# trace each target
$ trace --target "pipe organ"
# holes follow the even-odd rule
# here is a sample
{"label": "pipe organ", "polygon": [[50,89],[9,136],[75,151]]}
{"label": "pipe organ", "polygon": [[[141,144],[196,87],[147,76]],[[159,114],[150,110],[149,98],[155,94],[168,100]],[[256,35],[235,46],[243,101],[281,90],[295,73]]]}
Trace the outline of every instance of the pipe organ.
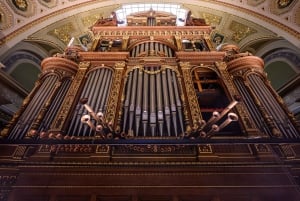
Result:
{"label": "pipe organ", "polygon": [[116,27],[116,19],[102,19],[91,28],[92,44],[87,49],[76,45],[67,47],[63,53],[44,59],[41,65],[42,71],[34,89],[24,101],[22,106],[9,123],[1,132],[0,175],[0,200],[17,201],[37,200],[41,201],[84,201],[157,201],[252,200],[296,200],[300,197],[298,187],[292,177],[299,178],[300,172],[295,162],[300,158],[299,145],[293,142],[299,140],[299,125],[269,84],[263,70],[264,66],[263,60],[248,53],[243,53],[234,45],[225,44],[216,50],[210,40],[212,28],[196,18],[190,18],[191,23],[201,26],[175,26],[176,16],[161,12],[151,10],[147,12],[135,13],[127,18],[128,26]]}
{"label": "pipe organ", "polygon": [[[158,13],[154,15],[146,12],[138,16],[148,15],[149,26],[137,27],[131,26],[119,28],[99,25],[92,28],[95,38],[93,48],[88,52],[84,52],[78,47],[68,48],[65,53],[52,58],[48,58],[43,62],[44,71],[38,82],[36,87],[8,127],[1,134],[11,140],[27,138],[39,140],[41,136],[57,136],[61,138],[76,137],[86,139],[93,139],[99,135],[103,137],[108,136],[115,139],[131,137],[136,138],[156,138],[160,139],[169,138],[198,138],[236,136],[247,138],[254,132],[257,137],[299,138],[298,126],[285,107],[266,81],[266,77],[263,73],[263,64],[262,60],[246,53],[239,53],[238,48],[232,45],[225,45],[217,52],[209,48],[211,44],[207,35],[210,31],[210,26],[194,26],[191,32],[189,27],[177,27],[165,26],[163,30],[155,26],[155,16],[166,16]],[[234,97],[240,97],[241,102],[237,108],[226,109],[230,102],[238,100]],[[117,71],[124,76],[116,76],[116,64],[125,60],[125,64]],[[75,73],[83,61],[87,64],[86,70]],[[87,100],[83,107],[79,100],[83,98]],[[210,121],[219,114],[218,121]],[[113,83],[117,83],[119,88],[111,90],[115,87]],[[109,44],[108,48],[102,48],[103,44]],[[189,40],[192,47],[186,46]],[[224,126],[225,121],[232,124]],[[200,40],[203,48],[198,45]],[[232,120],[234,115],[234,122],[226,120]],[[214,53],[207,56],[210,52]],[[100,114],[101,118],[96,115]]]}

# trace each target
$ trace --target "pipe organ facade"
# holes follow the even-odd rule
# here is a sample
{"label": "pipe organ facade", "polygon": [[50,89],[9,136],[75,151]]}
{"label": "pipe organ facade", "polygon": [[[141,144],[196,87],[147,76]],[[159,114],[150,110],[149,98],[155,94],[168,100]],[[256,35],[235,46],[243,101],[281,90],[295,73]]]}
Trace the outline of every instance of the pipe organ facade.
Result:
{"label": "pipe organ facade", "polygon": [[147,12],[136,13],[127,17],[128,26],[117,26],[116,19],[100,19],[91,29],[92,44],[84,48],[78,45],[68,46],[64,52],[45,59],[41,64],[42,72],[33,90],[24,101],[22,106],[0,135],[2,140],[0,159],[5,167],[4,176],[0,175],[0,183],[5,191],[0,191],[0,200],[23,201],[27,197],[50,201],[84,200],[89,201],[158,201],[245,200],[249,201],[270,200],[296,200],[300,196],[296,182],[300,174],[299,167],[289,169],[289,165],[300,158],[299,146],[295,141],[299,140],[299,125],[270,85],[263,70],[264,66],[263,60],[248,53],[243,53],[234,45],[224,44],[217,51],[209,39],[214,29],[204,23],[202,19],[192,18],[193,25],[176,26],[176,15],[151,10]]}

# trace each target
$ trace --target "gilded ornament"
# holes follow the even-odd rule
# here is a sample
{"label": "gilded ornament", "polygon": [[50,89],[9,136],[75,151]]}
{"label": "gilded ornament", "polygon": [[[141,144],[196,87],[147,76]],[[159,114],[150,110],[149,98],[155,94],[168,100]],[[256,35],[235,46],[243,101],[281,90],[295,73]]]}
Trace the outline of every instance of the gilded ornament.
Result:
{"label": "gilded ornament", "polygon": [[228,28],[234,32],[231,37],[231,38],[233,41],[238,43],[239,42],[250,35],[255,33],[257,32],[256,30],[252,28],[247,26],[247,25],[234,21],[233,20]]}

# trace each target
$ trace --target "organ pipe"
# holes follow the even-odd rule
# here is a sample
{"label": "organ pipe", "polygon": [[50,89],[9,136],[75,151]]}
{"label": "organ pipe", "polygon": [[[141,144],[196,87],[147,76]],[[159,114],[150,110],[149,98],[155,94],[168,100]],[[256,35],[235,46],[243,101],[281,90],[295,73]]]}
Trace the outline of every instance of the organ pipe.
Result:
{"label": "organ pipe", "polygon": [[243,102],[245,102],[245,105],[252,115],[253,116],[251,116],[255,123],[257,127],[258,128],[263,132],[267,134],[271,135],[271,133],[270,129],[266,126],[265,127],[264,119],[257,106],[254,101],[254,97],[251,97],[250,92],[243,83],[242,78],[237,78],[233,80],[237,88],[241,94],[243,98]]}
{"label": "organ pipe", "polygon": [[[177,81],[173,81],[177,78],[175,73],[173,73],[171,69],[167,69],[159,70],[161,67],[150,67],[144,67],[148,70],[136,69],[129,73],[125,91],[125,96],[123,107],[122,127],[124,128],[123,132],[128,133],[133,133],[134,136],[154,137],[171,136],[179,136],[179,133],[183,133],[184,123],[183,124],[182,104],[180,98]],[[134,114],[135,128],[131,125],[133,121],[128,121]],[[127,105],[127,100],[131,102],[129,111],[126,109]],[[130,94],[129,91],[133,91]],[[140,111],[142,106],[142,112]]]}
{"label": "organ pipe", "polygon": [[40,88],[39,88],[29,104],[28,105],[20,117],[17,123],[14,128],[13,128],[9,137],[9,139],[22,139],[28,131],[34,120],[34,116],[35,118],[45,103],[49,98],[52,94],[54,89],[53,87],[58,80],[58,75],[54,75],[50,74],[52,75],[47,76],[43,82]]}
{"label": "organ pipe", "polygon": [[[109,90],[111,86],[112,75],[112,71],[107,68],[99,68],[88,73],[86,82],[80,95],[80,97],[86,97],[88,100],[90,108],[96,108],[97,111],[105,112],[105,105],[108,99],[109,94]],[[93,136],[93,130],[86,126],[81,123],[81,117],[86,114],[84,109],[80,103],[78,103],[75,111],[72,117],[70,125],[67,134],[73,136],[81,136],[86,137]],[[93,120],[90,119],[91,123],[96,123]]]}
{"label": "organ pipe", "polygon": [[250,81],[253,86],[253,90],[261,101],[264,106],[272,119],[273,119],[275,125],[280,131],[284,136],[289,138],[298,137],[297,133],[299,133],[297,131],[291,123],[287,116],[287,115],[276,100],[273,95],[264,83],[262,79],[258,76],[254,74],[253,76],[252,74],[248,76]]}
{"label": "organ pipe", "polygon": [[57,94],[52,102],[52,103],[48,110],[50,112],[47,112],[40,125],[37,132],[46,131],[51,128],[50,127],[51,124],[54,119],[57,112],[64,98],[71,83],[69,79],[65,79],[67,80],[64,80]]}

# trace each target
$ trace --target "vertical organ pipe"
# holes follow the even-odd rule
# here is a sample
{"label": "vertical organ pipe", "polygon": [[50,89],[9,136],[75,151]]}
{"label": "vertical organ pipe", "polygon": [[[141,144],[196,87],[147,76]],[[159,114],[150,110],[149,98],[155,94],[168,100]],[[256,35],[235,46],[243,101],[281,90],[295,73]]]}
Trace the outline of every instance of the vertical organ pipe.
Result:
{"label": "vertical organ pipe", "polygon": [[144,75],[144,82],[143,99],[143,107],[142,105],[143,109],[142,117],[143,129],[143,136],[146,136],[148,120],[148,93],[149,95],[148,89],[149,91],[148,84],[149,76],[146,72]]}
{"label": "vertical organ pipe", "polygon": [[[89,102],[90,107],[94,109],[96,113],[98,109],[101,110],[101,106],[103,108],[103,112],[106,112],[104,107],[100,105],[105,105],[108,99],[110,89],[112,73],[111,69],[103,68],[98,69],[94,70],[87,74],[87,80],[85,84],[81,93],[80,97],[87,97]],[[81,116],[86,113],[86,111],[81,104],[78,104],[72,118],[68,131],[68,135],[79,136],[93,136],[93,131],[88,127],[80,122],[81,120]],[[95,123],[94,119],[91,123]]]}
{"label": "vertical organ pipe", "polygon": [[[263,81],[259,76],[255,75],[251,75],[250,74],[249,79],[254,86],[255,86],[254,89],[258,95],[262,100],[263,103],[272,117],[274,118],[274,122],[277,127],[285,136],[286,137],[298,137],[297,133],[299,133],[297,131],[292,125],[288,118],[286,113],[283,110],[279,104],[275,99],[273,95],[265,85]],[[261,86],[258,88],[256,87]]]}
{"label": "vertical organ pipe", "polygon": [[174,129],[175,134],[177,137],[178,133],[177,126],[176,107],[175,101],[174,90],[172,80],[172,75],[170,71],[172,70],[168,69],[165,71],[167,71],[167,75],[168,87],[170,98],[170,102],[172,121]]}
{"label": "vertical organ pipe", "polygon": [[[156,93],[155,86],[155,75],[151,74],[150,77],[150,121],[151,135],[154,136],[155,136],[156,130],[156,114],[155,110],[156,110],[155,91]],[[151,71],[153,71],[153,67],[151,67]]]}
{"label": "vertical organ pipe", "polygon": [[132,85],[132,72],[133,74],[132,70],[129,74],[128,79],[128,84],[126,92],[126,96],[124,104],[124,115],[123,130],[124,131],[126,130],[127,120],[128,116],[129,104]]}
{"label": "vertical organ pipe", "polygon": [[39,127],[38,132],[45,131],[47,131],[50,127],[51,124],[54,119],[57,112],[58,111],[61,104],[71,83],[69,79],[65,80],[64,80],[56,96],[48,110],[50,112],[47,112]]}
{"label": "vertical organ pipe", "polygon": [[180,98],[179,93],[179,88],[176,77],[176,73],[173,71],[172,73],[174,88],[176,103],[178,113],[179,121],[182,135],[184,133],[183,120],[182,111],[182,107]]}
{"label": "vertical organ pipe", "polygon": [[164,98],[164,109],[166,122],[167,130],[167,135],[170,136],[171,134],[171,110],[170,112],[169,92],[168,88],[166,75],[166,71],[163,71],[162,74],[162,82]]}
{"label": "vertical organ pipe", "polygon": [[42,85],[34,96],[32,100],[22,114],[19,119],[15,127],[13,128],[9,137],[9,139],[22,139],[28,131],[36,116],[45,103],[52,94],[54,87],[53,87],[58,79],[58,76],[54,75],[48,75],[50,76],[46,77]]}
{"label": "vertical organ pipe", "polygon": [[138,72],[136,68],[133,72],[132,85],[131,90],[130,88],[131,92],[131,95],[129,109],[129,128],[128,128],[130,132],[133,132],[133,128],[132,128],[133,126],[135,110],[136,93],[137,81],[137,74]]}
{"label": "vertical organ pipe", "polygon": [[250,93],[247,89],[243,83],[242,78],[238,78],[234,79],[234,82],[242,96],[244,97],[243,100],[243,101],[248,109],[252,115],[251,115],[257,127],[263,132],[267,134],[271,135],[271,131],[266,127],[264,123],[264,119],[262,115],[253,101],[253,97],[250,96]]}
{"label": "vertical organ pipe", "polygon": [[139,128],[141,116],[141,106],[142,96],[143,80],[143,72],[140,71],[140,69],[137,69],[138,73],[138,77],[137,94],[136,108],[135,112],[136,116],[136,120],[135,127],[136,129],[135,132],[137,136],[139,132]]}
{"label": "vertical organ pipe", "polygon": [[162,107],[163,107],[162,100],[162,96],[161,79],[161,73],[157,73],[159,74],[156,74],[156,89],[157,95],[156,93],[157,101],[157,118],[159,133],[160,136],[163,136],[163,127],[164,117]]}

